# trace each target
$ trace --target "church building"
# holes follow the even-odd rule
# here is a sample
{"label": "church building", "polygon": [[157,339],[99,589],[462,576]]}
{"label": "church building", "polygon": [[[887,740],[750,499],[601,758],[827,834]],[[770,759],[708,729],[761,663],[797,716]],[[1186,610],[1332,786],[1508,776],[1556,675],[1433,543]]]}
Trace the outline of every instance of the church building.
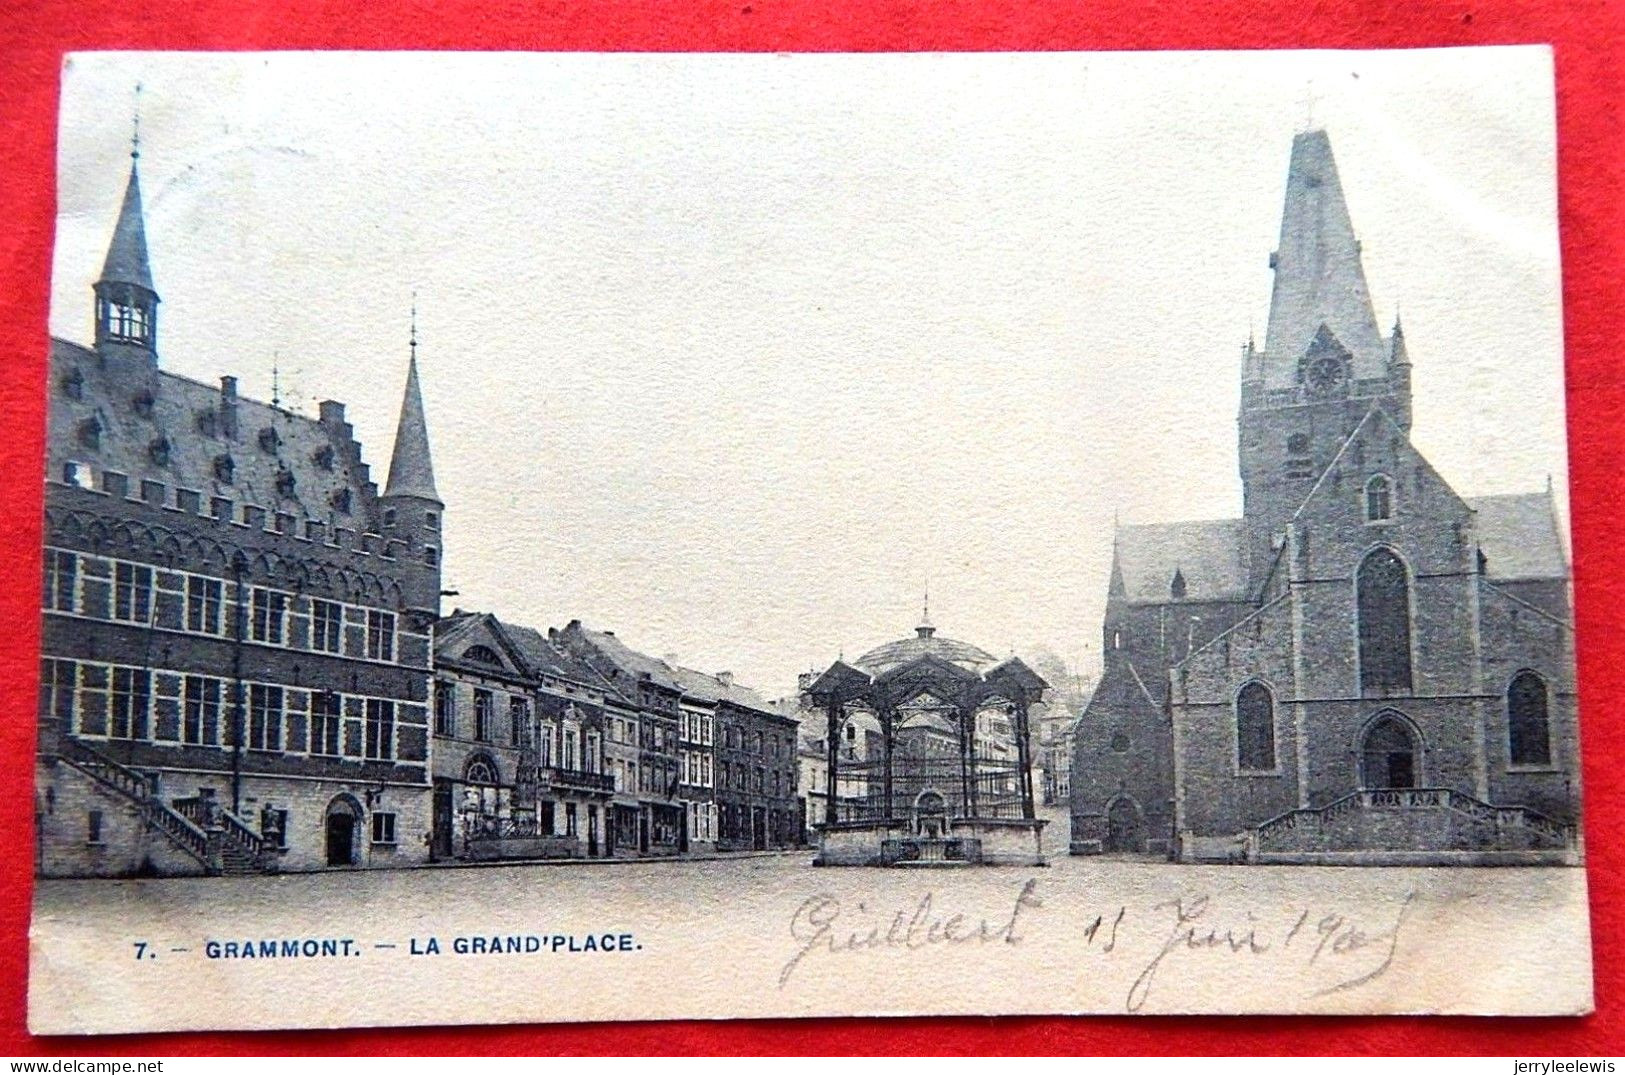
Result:
{"label": "church building", "polygon": [[95,296],[93,344],[51,340],[44,505],[43,627],[35,822],[38,873],[45,876],[234,873],[336,867],[394,867],[427,861],[431,803],[427,706],[432,630],[440,609],[442,504],[436,492],[413,344],[388,480],[380,493],[340,402],[323,401],[315,418],[241,396],[231,375],[209,385],[165,370],[160,365],[159,300],[149,262],[137,163],[133,165]]}
{"label": "church building", "polygon": [[1141,852],[1183,860],[1324,863],[1546,863],[1578,860],[1579,758],[1568,565],[1552,491],[1467,498],[1412,445],[1412,357],[1398,320],[1386,337],[1378,328],[1328,135],[1312,129],[1293,140],[1265,347],[1248,343],[1241,353],[1239,441],[1243,504],[1240,518],[1118,527],[1103,627],[1103,677],[1074,733],[1071,848],[1074,853]]}

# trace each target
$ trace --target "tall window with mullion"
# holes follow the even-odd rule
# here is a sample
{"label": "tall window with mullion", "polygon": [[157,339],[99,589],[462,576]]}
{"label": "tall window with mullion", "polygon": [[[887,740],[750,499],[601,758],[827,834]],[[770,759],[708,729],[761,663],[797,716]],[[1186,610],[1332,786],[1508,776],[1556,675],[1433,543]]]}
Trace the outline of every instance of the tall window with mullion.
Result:
{"label": "tall window with mullion", "polygon": [[526,745],[528,739],[529,715],[530,711],[528,703],[525,699],[518,697],[511,697],[509,706],[510,720],[510,745],[515,748],[520,748]]}
{"label": "tall window with mullion", "polygon": [[493,696],[491,690],[481,689],[474,689],[474,739],[487,743],[491,740],[494,706]]}
{"label": "tall window with mullion", "polygon": [[282,687],[254,684],[249,688],[249,714],[248,749],[270,752],[281,752],[282,744],[284,709],[284,693]]}
{"label": "tall window with mullion", "polygon": [[186,585],[186,613],[187,631],[215,635],[221,633],[223,596],[223,585],[220,580],[189,574]]}
{"label": "tall window with mullion", "polygon": [[342,720],[342,697],[333,691],[312,691],[310,704],[309,753],[314,756],[339,757]]}
{"label": "tall window with mullion", "polygon": [[77,665],[74,661],[56,658],[47,658],[42,661],[39,701],[39,715],[43,718],[56,718],[63,730],[71,730],[77,683]]}
{"label": "tall window with mullion", "polygon": [[336,602],[320,599],[313,599],[311,603],[312,626],[311,631],[311,646],[315,651],[337,654],[342,650],[343,616],[342,606]]}
{"label": "tall window with mullion", "polygon": [[394,756],[395,708],[393,700],[381,699],[368,699],[366,703],[365,742],[365,758],[376,760],[392,760]]}
{"label": "tall window with mullion", "polygon": [[213,745],[218,737],[222,681],[212,677],[190,675],[185,678],[182,729],[182,742],[191,745]]}
{"label": "tall window with mullion", "polygon": [[251,596],[251,639],[256,642],[278,645],[282,643],[285,635],[286,595],[278,591],[255,587]]}
{"label": "tall window with mullion", "polygon": [[151,567],[123,562],[118,562],[115,567],[113,610],[113,619],[132,623],[149,624],[151,614],[153,573]]}
{"label": "tall window with mullion", "polygon": [[44,580],[41,606],[47,611],[72,612],[76,610],[76,600],[78,569],[78,557],[75,553],[47,548],[44,555]]}
{"label": "tall window with mullion", "polygon": [[368,610],[367,619],[366,654],[368,659],[387,661],[394,661],[395,616],[391,613],[378,610]]}
{"label": "tall window with mullion", "polygon": [[144,740],[148,738],[150,706],[150,674],[149,670],[124,667],[114,667],[111,680],[109,739]]}
{"label": "tall window with mullion", "polygon": [[449,737],[455,735],[455,685],[451,682],[443,680],[435,680],[434,688],[435,734]]}

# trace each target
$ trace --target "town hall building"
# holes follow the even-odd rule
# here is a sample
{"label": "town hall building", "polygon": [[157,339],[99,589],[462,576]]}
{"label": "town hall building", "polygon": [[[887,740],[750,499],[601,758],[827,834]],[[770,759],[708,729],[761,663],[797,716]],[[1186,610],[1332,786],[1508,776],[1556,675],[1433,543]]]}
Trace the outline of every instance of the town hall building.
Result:
{"label": "town hall building", "polygon": [[1313,129],[1293,139],[1265,346],[1242,348],[1239,439],[1243,508],[1240,518],[1118,527],[1103,630],[1103,676],[1075,731],[1071,796],[1073,853],[1140,852],[1183,860],[1328,863],[1569,863],[1578,859],[1579,761],[1569,572],[1552,491],[1466,498],[1412,445],[1412,356],[1398,319],[1387,336],[1379,331],[1327,133]]}
{"label": "town hall building", "polygon": [[440,604],[442,504],[435,490],[413,343],[388,479],[380,493],[341,403],[322,401],[317,418],[241,396],[231,375],[209,385],[165,370],[160,365],[159,298],[150,267],[137,166],[133,164],[96,292],[93,344],[51,340],[44,504],[43,621],[35,811],[37,870],[42,876],[170,875],[418,865],[428,859],[431,812],[428,705],[432,631]]}

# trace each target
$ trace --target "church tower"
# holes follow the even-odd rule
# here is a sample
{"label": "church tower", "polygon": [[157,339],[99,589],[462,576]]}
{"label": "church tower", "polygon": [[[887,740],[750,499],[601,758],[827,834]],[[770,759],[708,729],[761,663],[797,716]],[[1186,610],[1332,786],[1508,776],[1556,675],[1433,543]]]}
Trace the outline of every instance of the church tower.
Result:
{"label": "church tower", "polygon": [[106,365],[129,366],[139,370],[157,367],[157,310],[159,298],[153,284],[149,261],[138,172],[139,149],[132,149],[132,162],[123,201],[100,277],[95,284],[95,349]]}
{"label": "church tower", "polygon": [[407,592],[403,595],[407,609],[426,618],[424,626],[438,617],[441,582],[442,523],[443,505],[436,490],[416,357],[417,343],[414,312],[407,376],[385,490],[379,499],[380,531],[386,540],[403,542],[412,571],[404,573]]}
{"label": "church tower", "polygon": [[1272,568],[1287,523],[1362,417],[1374,406],[1382,408],[1403,430],[1409,430],[1411,411],[1410,366],[1401,329],[1385,340],[1378,329],[1361,261],[1361,249],[1349,215],[1327,132],[1311,129],[1294,137],[1289,165],[1279,246],[1270,258],[1274,284],[1264,350],[1258,350],[1250,339],[1242,354],[1239,454],[1247,537],[1247,571],[1255,595]]}

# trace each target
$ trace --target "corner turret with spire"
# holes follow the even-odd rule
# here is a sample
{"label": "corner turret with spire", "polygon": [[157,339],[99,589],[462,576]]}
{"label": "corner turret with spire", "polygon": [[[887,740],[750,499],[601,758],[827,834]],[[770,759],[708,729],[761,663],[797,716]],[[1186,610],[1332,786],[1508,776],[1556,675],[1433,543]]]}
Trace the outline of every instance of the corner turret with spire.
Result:
{"label": "corner turret with spire", "polygon": [[95,348],[105,364],[129,364],[155,368],[157,363],[157,310],[159,298],[153,283],[145,233],[143,206],[139,181],[139,126],[132,140],[130,169],[122,205],[99,279],[95,282]]}
{"label": "corner turret with spire", "polygon": [[437,618],[440,598],[443,503],[436,489],[417,363],[416,305],[414,300],[409,338],[408,370],[385,489],[379,498],[380,528],[385,537],[403,541],[414,567],[404,598],[407,608]]}

